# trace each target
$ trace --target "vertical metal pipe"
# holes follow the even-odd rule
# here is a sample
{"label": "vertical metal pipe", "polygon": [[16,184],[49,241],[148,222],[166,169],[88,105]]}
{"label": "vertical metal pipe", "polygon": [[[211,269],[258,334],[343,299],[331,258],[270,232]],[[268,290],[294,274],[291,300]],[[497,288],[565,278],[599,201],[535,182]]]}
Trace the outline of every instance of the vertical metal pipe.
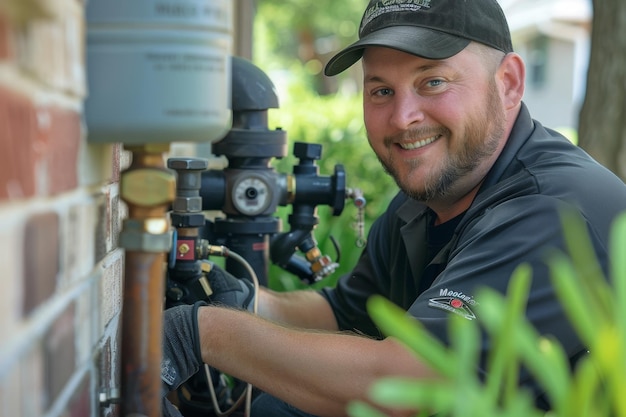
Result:
{"label": "vertical metal pipe", "polygon": [[164,258],[162,254],[145,253],[134,251],[127,251],[125,261],[125,276],[122,321],[122,415],[139,414],[151,417],[161,417],[160,391],[161,387],[160,370],[162,351],[162,295],[164,291],[162,276]]}
{"label": "vertical metal pipe", "polygon": [[160,370],[162,355],[162,318],[165,274],[165,255],[171,247],[171,232],[167,213],[175,195],[175,175],[165,168],[164,155],[170,145],[145,145],[128,148],[132,151],[132,165],[122,173],[120,184],[120,196],[128,207],[128,215],[120,235],[120,247],[125,248],[124,290],[122,310],[122,357],[121,406],[122,416],[136,416],[161,417],[160,393],[161,389]]}

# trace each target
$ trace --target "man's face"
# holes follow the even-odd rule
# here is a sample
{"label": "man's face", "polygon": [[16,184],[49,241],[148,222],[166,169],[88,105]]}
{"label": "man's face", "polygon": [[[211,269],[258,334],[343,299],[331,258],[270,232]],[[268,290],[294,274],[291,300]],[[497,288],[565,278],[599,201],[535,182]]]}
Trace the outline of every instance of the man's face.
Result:
{"label": "man's face", "polygon": [[494,154],[505,139],[505,115],[495,81],[478,55],[467,48],[451,58],[444,60],[428,60],[388,48],[372,47],[366,49],[363,56],[364,82],[363,100],[365,124],[370,144],[385,168],[394,178],[400,188],[415,199],[426,202],[457,201],[477,186],[495,160]]}

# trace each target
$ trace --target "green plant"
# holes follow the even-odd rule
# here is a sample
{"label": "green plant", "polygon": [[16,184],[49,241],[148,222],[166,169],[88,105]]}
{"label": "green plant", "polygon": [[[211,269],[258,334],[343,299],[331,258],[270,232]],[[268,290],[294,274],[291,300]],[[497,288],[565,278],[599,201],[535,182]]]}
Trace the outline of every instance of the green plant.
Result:
{"label": "green plant", "polygon": [[[279,108],[270,110],[268,124],[271,129],[280,128],[288,134],[288,155],[272,164],[277,171],[287,174],[297,162],[291,154],[294,141],[322,144],[322,158],[318,163],[320,175],[332,175],[336,163],[344,166],[348,187],[361,189],[367,201],[364,216],[364,233],[368,231],[372,223],[384,210],[398,190],[391,176],[386,175],[367,141],[363,120],[360,84],[348,71],[338,77],[328,78],[322,75],[323,64],[331,52],[328,47],[336,48],[356,40],[358,20],[363,10],[362,0],[347,0],[339,2],[332,0],[315,1],[307,0],[260,0],[254,26],[254,63],[265,72],[275,85],[279,100]],[[313,287],[334,286],[340,276],[350,271],[360,257],[361,247],[356,245],[357,235],[354,225],[358,210],[346,200],[346,207],[340,216],[334,216],[328,207],[318,206],[319,223],[313,232],[322,253],[337,258],[333,240],[337,241],[341,251],[340,265],[334,274],[310,286],[275,265],[270,266],[268,285],[274,290],[285,291]],[[276,214],[281,218],[284,231],[289,229],[287,218],[291,211],[290,207],[280,208]]]}
{"label": "green plant", "polygon": [[[367,201],[364,216],[366,233],[373,222],[386,207],[397,191],[397,187],[391,177],[385,173],[367,140],[363,122],[361,98],[357,95],[351,96],[334,95],[330,96],[320,96],[295,82],[289,88],[289,93],[280,104],[280,108],[270,111],[268,123],[272,129],[281,128],[286,132],[288,140],[288,156],[275,160],[273,166],[278,172],[289,173],[297,162],[292,153],[294,141],[322,144],[322,156],[318,163],[320,175],[332,175],[336,164],[342,165],[345,171],[347,187],[361,189]],[[313,232],[322,252],[336,259],[335,249],[330,237],[336,240],[341,248],[340,266],[334,274],[314,285],[314,288],[334,285],[338,277],[347,272],[354,266],[361,252],[361,248],[356,246],[357,234],[354,225],[358,211],[348,199],[341,216],[333,216],[329,206],[320,205],[318,209],[319,223]],[[273,265],[270,269],[270,287],[276,290],[291,290],[308,287],[296,277]],[[283,229],[288,230],[287,216],[291,213],[291,207],[283,207],[277,214],[282,219]]]}
{"label": "green plant", "polygon": [[[477,309],[482,319],[482,326],[491,339],[494,347],[487,361],[487,377],[481,381],[476,373],[480,329],[477,324],[456,316],[451,317],[450,335],[451,346],[444,346],[403,310],[380,296],[372,297],[368,305],[370,313],[383,332],[400,340],[426,362],[439,371],[444,378],[438,382],[391,378],[379,380],[371,389],[371,400],[386,407],[426,410],[437,410],[437,415],[464,417],[548,416],[577,417],[626,417],[626,260],[623,254],[626,249],[626,214],[619,216],[614,223],[611,240],[611,282],[603,276],[589,241],[585,226],[579,218],[565,213],[563,222],[569,254],[552,253],[548,260],[554,287],[571,323],[589,350],[574,371],[570,369],[567,356],[559,343],[549,337],[539,335],[523,315],[532,273],[528,265],[520,265],[513,275],[506,296],[485,288],[476,298],[481,300]],[[522,365],[527,367],[547,394],[554,408],[547,414],[536,408],[531,394],[517,386],[517,376]],[[349,414],[354,417],[380,417],[381,413],[365,403],[355,402],[349,406]],[[430,414],[424,410],[420,416]]]}

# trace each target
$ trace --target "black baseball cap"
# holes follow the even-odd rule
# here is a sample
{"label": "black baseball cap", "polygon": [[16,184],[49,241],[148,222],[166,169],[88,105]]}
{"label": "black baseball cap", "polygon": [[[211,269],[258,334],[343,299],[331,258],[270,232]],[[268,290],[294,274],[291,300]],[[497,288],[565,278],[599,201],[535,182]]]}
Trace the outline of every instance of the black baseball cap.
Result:
{"label": "black baseball cap", "polygon": [[360,59],[365,48],[369,46],[380,46],[387,47],[430,59],[446,59],[458,53],[473,40],[506,53],[513,52],[508,24],[501,8],[496,0],[370,0],[361,21],[358,40],[335,55],[327,64],[324,71],[327,76],[335,75],[345,70]]}

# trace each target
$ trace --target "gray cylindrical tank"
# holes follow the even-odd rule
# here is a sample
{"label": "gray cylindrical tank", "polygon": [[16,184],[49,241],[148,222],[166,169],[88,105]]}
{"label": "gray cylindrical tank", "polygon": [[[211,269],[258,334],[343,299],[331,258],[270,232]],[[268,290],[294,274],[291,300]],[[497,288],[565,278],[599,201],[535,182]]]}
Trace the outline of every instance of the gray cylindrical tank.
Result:
{"label": "gray cylindrical tank", "polygon": [[212,142],[223,137],[231,126],[230,95],[231,56],[233,21],[231,0],[88,0],[86,9],[87,31],[87,49],[86,53],[88,93],[84,112],[89,142],[121,142],[128,144],[160,143],[179,141]]}

